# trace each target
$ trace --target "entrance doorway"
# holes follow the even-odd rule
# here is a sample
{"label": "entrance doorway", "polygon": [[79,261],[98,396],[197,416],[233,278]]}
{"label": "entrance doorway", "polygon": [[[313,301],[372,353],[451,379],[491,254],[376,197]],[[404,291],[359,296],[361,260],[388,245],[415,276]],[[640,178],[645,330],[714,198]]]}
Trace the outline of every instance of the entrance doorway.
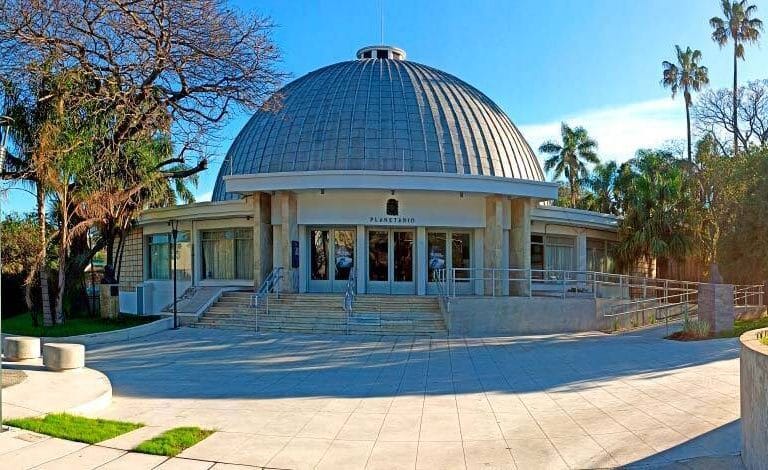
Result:
{"label": "entrance doorway", "polygon": [[472,251],[471,236],[469,232],[445,230],[429,230],[427,234],[427,272],[428,276],[427,293],[431,295],[439,295],[439,288],[434,280],[436,271],[442,269],[451,269],[456,268],[455,275],[455,288],[458,294],[471,294],[473,289],[470,279],[472,275]]}
{"label": "entrance doorway", "polygon": [[309,233],[309,282],[308,291],[313,292],[345,292],[349,277],[355,264],[355,252],[356,230],[352,228],[310,228]]}
{"label": "entrance doorway", "polygon": [[373,229],[368,231],[368,252],[367,293],[390,294],[412,294],[416,293],[415,278],[414,248],[415,242],[415,231],[408,229]]}

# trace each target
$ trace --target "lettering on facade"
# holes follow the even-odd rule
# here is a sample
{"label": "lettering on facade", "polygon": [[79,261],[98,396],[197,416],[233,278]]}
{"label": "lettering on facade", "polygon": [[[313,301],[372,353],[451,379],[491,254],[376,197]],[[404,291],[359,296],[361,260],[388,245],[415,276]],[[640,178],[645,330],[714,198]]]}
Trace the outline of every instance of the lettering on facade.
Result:
{"label": "lettering on facade", "polygon": [[374,224],[386,225],[389,224],[415,224],[415,217],[405,217],[401,216],[393,217],[387,217],[371,216],[369,219],[369,223]]}

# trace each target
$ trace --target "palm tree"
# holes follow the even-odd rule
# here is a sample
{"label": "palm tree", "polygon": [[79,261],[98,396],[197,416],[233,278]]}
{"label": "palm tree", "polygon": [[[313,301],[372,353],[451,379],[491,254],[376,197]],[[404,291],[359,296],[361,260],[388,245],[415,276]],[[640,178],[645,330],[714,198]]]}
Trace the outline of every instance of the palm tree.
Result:
{"label": "palm tree", "polygon": [[687,135],[687,149],[689,162],[692,161],[690,111],[690,107],[692,103],[691,94],[691,90],[698,91],[709,83],[707,67],[699,65],[702,57],[700,50],[693,50],[689,47],[684,51],[677,45],[675,45],[677,63],[666,61],[662,61],[663,69],[663,77],[661,82],[663,86],[671,89],[673,98],[682,89],[683,93],[686,113]]}
{"label": "palm tree", "polygon": [[610,161],[604,164],[600,163],[596,164],[584,183],[591,192],[592,196],[589,201],[588,208],[602,213],[611,214],[615,214],[618,212],[616,204],[617,199],[616,194],[615,182],[618,175],[618,167],[616,161]]}
{"label": "palm tree", "polygon": [[544,165],[545,171],[554,171],[553,178],[559,178],[564,175],[568,182],[570,193],[570,207],[576,207],[579,198],[580,186],[579,182],[588,176],[588,171],[586,163],[597,164],[599,160],[596,154],[597,143],[589,137],[586,130],[582,127],[571,128],[565,123],[561,123],[561,133],[562,145],[551,141],[547,141],[539,147],[539,151],[549,155]]}
{"label": "palm tree", "polygon": [[724,47],[730,39],[733,43],[733,68],[732,115],[734,134],[734,157],[738,152],[737,89],[737,58],[744,60],[744,43],[756,43],[759,39],[763,24],[761,20],[753,17],[758,9],[755,5],[749,5],[746,0],[736,1],[722,0],[721,5],[724,17],[714,17],[710,19],[710,24],[713,29],[712,38],[720,47]]}

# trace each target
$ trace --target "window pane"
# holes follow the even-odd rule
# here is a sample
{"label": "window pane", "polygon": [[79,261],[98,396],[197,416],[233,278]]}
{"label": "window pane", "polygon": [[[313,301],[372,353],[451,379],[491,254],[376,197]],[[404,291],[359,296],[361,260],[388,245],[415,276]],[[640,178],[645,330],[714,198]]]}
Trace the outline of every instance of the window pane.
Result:
{"label": "window pane", "polygon": [[413,282],[413,248],[414,236],[413,232],[400,232],[396,231],[394,234],[394,281],[399,282]]}
{"label": "window pane", "polygon": [[470,278],[471,256],[470,234],[466,233],[452,233],[452,251],[451,256],[452,264],[452,268],[464,268],[457,271],[456,272],[455,276],[457,280],[466,279]]}
{"label": "window pane", "polygon": [[253,279],[253,230],[249,228],[240,228],[236,229],[213,230],[201,232],[203,279],[227,280],[240,279]]}
{"label": "window pane", "polygon": [[446,268],[446,256],[447,250],[446,245],[447,236],[445,232],[430,232],[428,235],[427,251],[428,255],[427,260],[428,277],[429,281],[435,281],[435,271]]}
{"label": "window pane", "polygon": [[327,230],[312,230],[310,234],[310,239],[311,251],[310,255],[311,261],[311,280],[328,280],[329,276],[328,269],[328,247],[329,239]]}
{"label": "window pane", "polygon": [[384,231],[369,231],[369,281],[388,281],[388,232]]}
{"label": "window pane", "polygon": [[355,230],[334,230],[335,256],[335,280],[348,280],[352,268],[354,264],[354,254],[355,234]]}
{"label": "window pane", "polygon": [[[149,253],[149,266],[150,264],[149,275],[150,279],[166,280],[170,278],[170,246],[167,242],[155,243],[150,240]],[[156,239],[152,236],[152,240]]]}

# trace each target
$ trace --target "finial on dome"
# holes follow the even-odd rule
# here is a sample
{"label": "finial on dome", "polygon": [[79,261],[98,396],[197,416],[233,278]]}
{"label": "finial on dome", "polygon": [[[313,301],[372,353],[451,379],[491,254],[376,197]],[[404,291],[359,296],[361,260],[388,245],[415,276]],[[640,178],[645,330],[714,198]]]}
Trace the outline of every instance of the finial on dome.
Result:
{"label": "finial on dome", "polygon": [[406,54],[404,50],[393,46],[383,45],[377,45],[373,46],[367,46],[357,51],[356,55],[357,59],[383,59],[406,60]]}

